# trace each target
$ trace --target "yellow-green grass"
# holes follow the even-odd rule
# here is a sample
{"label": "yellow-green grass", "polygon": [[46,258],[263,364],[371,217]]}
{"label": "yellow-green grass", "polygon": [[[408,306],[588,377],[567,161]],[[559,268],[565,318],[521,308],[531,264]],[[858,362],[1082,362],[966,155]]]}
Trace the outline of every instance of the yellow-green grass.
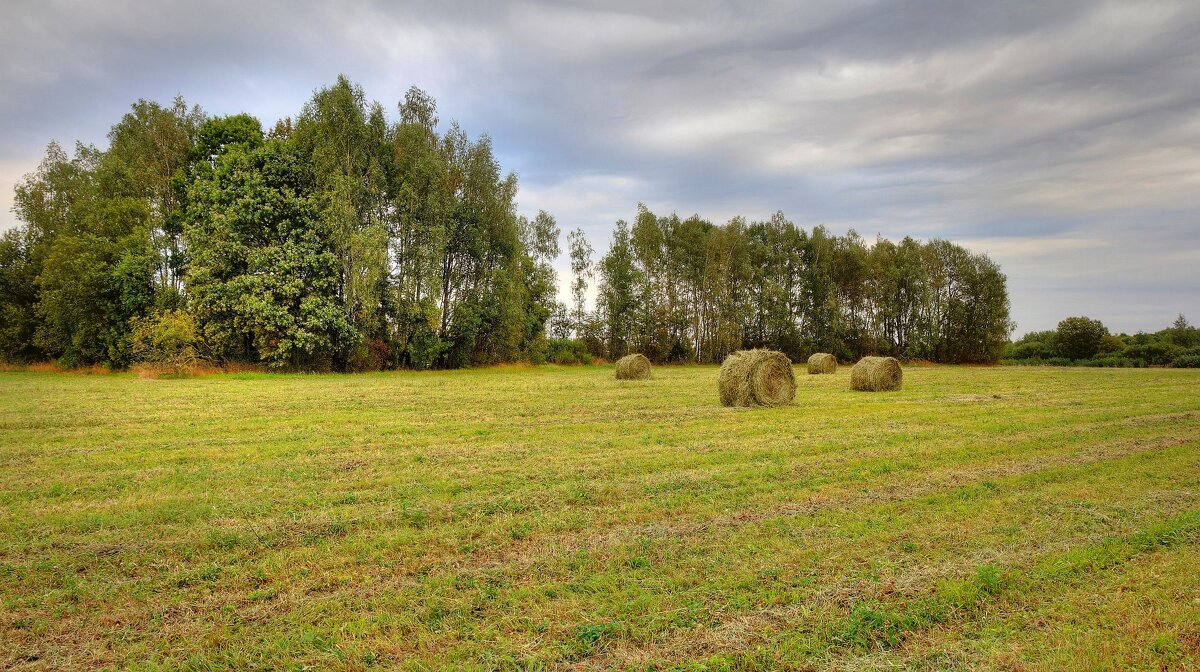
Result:
{"label": "yellow-green grass", "polygon": [[337,376],[237,374],[174,380],[0,372],[0,669],[691,669],[1196,669],[1200,655],[1200,371],[921,367],[907,369],[903,391],[866,395],[850,391],[848,366],[829,376],[798,375],[795,406],[773,409],[724,408],[717,402],[717,367],[657,367],[653,378],[633,387],[614,381],[612,367],[545,367]]}

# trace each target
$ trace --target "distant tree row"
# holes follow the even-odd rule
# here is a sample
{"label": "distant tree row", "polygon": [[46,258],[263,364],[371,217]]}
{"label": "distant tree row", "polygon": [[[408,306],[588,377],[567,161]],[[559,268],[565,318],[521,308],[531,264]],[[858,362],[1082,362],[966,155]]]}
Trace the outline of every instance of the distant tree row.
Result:
{"label": "distant tree row", "polygon": [[[555,319],[557,335],[566,335],[568,324],[593,352],[612,359],[638,351],[657,361],[719,362],[733,350],[750,347],[773,348],[799,359],[817,351],[829,352],[846,361],[871,353],[944,362],[995,362],[1003,351],[1012,328],[1004,273],[988,258],[939,239],[923,243],[907,238],[897,243],[880,238],[870,245],[853,231],[838,237],[819,226],[808,232],[777,214],[765,222],[747,222],[739,217],[722,226],[697,217],[659,216],[641,205],[633,224],[617,221],[608,252],[592,267],[591,250],[580,234],[570,236],[574,310]],[[585,313],[582,297],[589,278],[597,282],[596,310]]]}
{"label": "distant tree row", "polygon": [[[567,237],[572,269],[571,307],[557,301],[554,262],[560,252],[558,223],[546,212],[530,220],[516,214],[517,177],[502,173],[487,136],[472,140],[456,123],[440,131],[435,102],[420,89],[409,89],[392,122],[379,103],[368,103],[361,89],[342,76],[332,86],[317,90],[295,119],[284,119],[268,130],[248,114],[212,118],[178,98],[171,107],[141,100],[110,130],[108,149],[77,144],[72,156],[52,142],[41,165],[16,186],[14,211],[23,224],[0,237],[0,359],[12,362],[55,360],[65,365],[153,363],[241,362],[304,370],[455,367],[513,361],[575,360],[640,351],[659,362],[715,362],[739,347],[772,347],[799,358],[819,349],[847,359],[872,352],[949,362],[995,361],[1011,330],[1004,276],[992,261],[944,241],[866,242],[854,233],[835,237],[820,226],[807,233],[779,215],[766,222],[714,224],[696,217],[658,216],[642,207],[632,226],[618,221],[609,250],[599,261],[580,230]],[[590,283],[597,283],[598,307],[585,306]]]}
{"label": "distant tree row", "polygon": [[1009,363],[1117,367],[1171,366],[1177,368],[1200,368],[1200,329],[1189,324],[1184,315],[1180,315],[1170,327],[1153,333],[1111,334],[1101,321],[1082,316],[1066,318],[1060,322],[1055,330],[1031,332],[1010,344],[1004,352],[1004,360]]}

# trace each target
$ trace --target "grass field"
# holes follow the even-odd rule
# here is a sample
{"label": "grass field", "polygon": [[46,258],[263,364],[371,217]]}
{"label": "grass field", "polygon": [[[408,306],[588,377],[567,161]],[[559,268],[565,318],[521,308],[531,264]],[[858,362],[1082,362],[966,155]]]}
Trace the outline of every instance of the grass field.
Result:
{"label": "grass field", "polygon": [[179,380],[0,372],[0,668],[35,669],[689,669],[1198,669],[1200,658],[1200,371],[920,367],[907,369],[903,392],[852,393],[847,366],[833,376],[798,375],[797,404],[780,410],[729,409],[716,405],[716,367],[657,368],[650,382],[617,382],[610,367],[546,367],[336,376],[238,374]]}

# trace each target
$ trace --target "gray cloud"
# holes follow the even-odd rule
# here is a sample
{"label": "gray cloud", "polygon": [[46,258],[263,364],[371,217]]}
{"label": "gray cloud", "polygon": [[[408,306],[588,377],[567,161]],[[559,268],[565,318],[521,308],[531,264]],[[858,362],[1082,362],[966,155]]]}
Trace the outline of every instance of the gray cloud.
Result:
{"label": "gray cloud", "polygon": [[139,97],[166,100],[180,92],[212,113],[252,112],[267,123],[297,112],[312,90],[345,71],[390,109],[412,83],[438,98],[443,119],[458,118],[471,133],[489,132],[505,165],[520,172],[522,210],[550,209],[565,229],[582,225],[602,252],[613,219],[632,216],[637,202],[721,221],[737,213],[760,219],[780,208],[797,223],[889,236],[946,237],[991,254],[1009,273],[1015,314],[1022,330],[1048,328],[1066,314],[1087,313],[1120,330],[1158,329],[1180,311],[1200,317],[1200,226],[1200,6],[1192,2],[1045,2],[855,1],[840,3],[453,3],[395,8],[391,3],[73,3],[16,1],[0,6],[0,208],[9,209],[12,183],[36,165],[46,140],[103,142],[106,129]]}

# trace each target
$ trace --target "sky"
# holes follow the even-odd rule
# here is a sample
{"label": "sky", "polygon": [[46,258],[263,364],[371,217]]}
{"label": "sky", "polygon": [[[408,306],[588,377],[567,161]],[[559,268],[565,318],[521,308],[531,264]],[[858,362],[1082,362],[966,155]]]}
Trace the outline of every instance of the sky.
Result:
{"label": "sky", "polygon": [[1090,315],[1117,332],[1161,330],[1180,313],[1200,319],[1200,1],[904,1],[511,3],[495,2],[77,2],[5,0],[0,5],[0,230],[18,224],[11,210],[13,185],[36,167],[49,140],[106,145],[106,132],[139,97],[168,103],[177,93],[214,116],[248,111],[267,124],[297,114],[311,94],[344,73],[393,114],[408,87],[417,85],[436,97],[442,122],[456,119],[470,135],[489,134],[503,167],[520,175],[519,211],[549,210],[564,231],[582,227],[600,255],[616,219],[633,219],[639,201],[659,213],[698,214],[719,224],[736,215],[764,220],[777,210],[805,229],[822,224],[839,234],[853,228],[866,238],[946,238],[995,259],[1007,274],[1016,334],[1051,328],[1066,315]]}

